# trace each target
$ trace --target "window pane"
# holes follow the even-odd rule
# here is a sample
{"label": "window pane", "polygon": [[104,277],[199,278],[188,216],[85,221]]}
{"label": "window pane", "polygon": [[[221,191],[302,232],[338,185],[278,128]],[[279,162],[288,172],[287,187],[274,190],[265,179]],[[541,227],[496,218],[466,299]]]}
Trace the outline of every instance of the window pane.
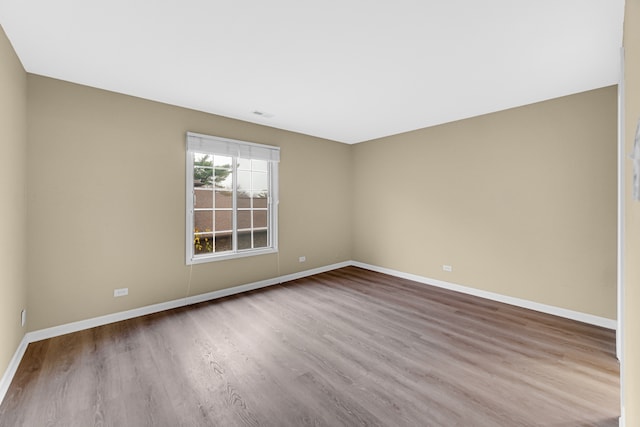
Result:
{"label": "window pane", "polygon": [[238,250],[248,249],[252,249],[251,236],[251,231],[240,231],[237,233],[238,239]]}
{"label": "window pane", "polygon": [[237,174],[237,180],[238,190],[251,190],[251,172],[249,171],[243,171],[239,170]]}
{"label": "window pane", "polygon": [[213,171],[212,164],[213,166],[213,158],[210,154],[198,153],[194,153],[194,187],[200,187],[204,186],[211,185],[213,181],[212,179]]}
{"label": "window pane", "polygon": [[252,172],[252,190],[260,192],[266,192],[268,188],[268,183],[267,174],[263,172]]}
{"label": "window pane", "polygon": [[231,169],[232,163],[232,157],[226,156],[215,155],[213,158],[213,166],[218,168],[222,168]]}
{"label": "window pane", "polygon": [[251,210],[242,210],[237,212],[237,225],[238,229],[244,229],[251,228]]}
{"label": "window pane", "polygon": [[233,208],[233,196],[232,192],[228,191],[216,191],[215,194],[216,197],[215,202],[215,208]]}
{"label": "window pane", "polygon": [[233,226],[232,221],[232,210],[215,210],[215,232],[225,231],[231,231]]}
{"label": "window pane", "polygon": [[194,187],[198,188],[199,187],[210,187],[213,182],[212,178],[213,172],[213,168],[201,167],[194,167]]}
{"label": "window pane", "polygon": [[209,233],[198,233],[194,235],[194,253],[196,254],[209,253],[213,252],[213,234]]}
{"label": "window pane", "polygon": [[267,226],[267,211],[265,210],[257,210],[253,211],[253,227],[256,228],[266,228]]}
{"label": "window pane", "polygon": [[223,169],[215,168],[215,176],[213,180],[216,188],[223,189],[231,191],[233,184],[233,175],[230,169]]}
{"label": "window pane", "polygon": [[254,160],[256,159],[252,160],[252,170],[254,171],[258,171],[267,172],[268,170],[268,162],[265,160]]}
{"label": "window pane", "polygon": [[194,233],[204,232],[208,232],[213,231],[213,211],[209,210],[203,211],[194,211]]}
{"label": "window pane", "polygon": [[237,207],[240,208],[250,208],[251,204],[250,193],[242,191],[238,191],[237,194]]}
{"label": "window pane", "polygon": [[254,244],[253,248],[260,248],[267,247],[268,245],[268,234],[267,230],[258,230],[260,231],[255,231],[253,232]]}
{"label": "window pane", "polygon": [[253,207],[256,208],[267,208],[267,198],[262,196],[259,192],[258,194],[254,194],[253,203]]}
{"label": "window pane", "polygon": [[217,233],[215,236],[215,252],[224,252],[233,250],[232,239],[232,233]]}
{"label": "window pane", "polygon": [[207,166],[212,166],[212,160],[213,156],[211,154],[201,153],[194,152],[194,165]]}
{"label": "window pane", "polygon": [[251,159],[243,158],[238,158],[237,163],[237,169],[240,170],[245,170],[243,171],[251,170]]}
{"label": "window pane", "polygon": [[195,200],[194,207],[197,208],[213,208],[213,191],[210,189],[195,188],[194,191]]}

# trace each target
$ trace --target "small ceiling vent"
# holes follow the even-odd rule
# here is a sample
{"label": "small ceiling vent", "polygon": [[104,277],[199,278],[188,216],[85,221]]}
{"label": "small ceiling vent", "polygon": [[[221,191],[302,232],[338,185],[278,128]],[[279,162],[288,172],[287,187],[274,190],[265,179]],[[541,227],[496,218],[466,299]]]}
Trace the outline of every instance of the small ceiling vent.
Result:
{"label": "small ceiling vent", "polygon": [[272,118],[273,116],[273,114],[267,112],[256,110],[254,110],[253,113],[255,115],[266,118]]}

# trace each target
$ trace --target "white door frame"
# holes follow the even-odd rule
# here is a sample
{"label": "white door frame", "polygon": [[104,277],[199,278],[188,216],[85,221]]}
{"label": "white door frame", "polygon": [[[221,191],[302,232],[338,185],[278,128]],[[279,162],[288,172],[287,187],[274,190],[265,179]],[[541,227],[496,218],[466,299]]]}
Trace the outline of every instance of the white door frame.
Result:
{"label": "white door frame", "polygon": [[625,102],[624,92],[625,82],[624,69],[625,61],[624,46],[620,51],[620,77],[618,85],[618,178],[617,186],[618,194],[617,219],[617,317],[616,340],[616,355],[620,363],[620,395],[621,415],[619,423],[620,427],[624,427],[625,423],[624,398],[624,359],[623,355],[624,343],[624,264],[625,247],[624,248],[625,188],[625,118],[624,112]]}

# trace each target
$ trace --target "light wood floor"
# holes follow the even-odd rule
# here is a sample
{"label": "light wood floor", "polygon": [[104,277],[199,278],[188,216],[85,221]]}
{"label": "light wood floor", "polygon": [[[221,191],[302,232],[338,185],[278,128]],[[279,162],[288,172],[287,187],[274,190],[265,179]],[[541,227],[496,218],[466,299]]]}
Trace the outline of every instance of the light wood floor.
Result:
{"label": "light wood floor", "polygon": [[353,267],[349,267],[254,292],[125,321],[30,344],[0,410],[0,426],[326,426],[618,426],[619,407],[619,375],[613,331],[447,291]]}

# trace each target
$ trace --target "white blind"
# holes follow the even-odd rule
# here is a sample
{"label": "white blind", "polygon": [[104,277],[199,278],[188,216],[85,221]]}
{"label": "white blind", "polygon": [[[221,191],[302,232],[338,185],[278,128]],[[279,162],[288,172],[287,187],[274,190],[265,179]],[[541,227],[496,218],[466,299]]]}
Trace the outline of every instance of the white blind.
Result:
{"label": "white blind", "polygon": [[238,157],[279,162],[280,158],[280,147],[253,143],[200,134],[191,132],[187,132],[187,149],[190,151],[212,154],[226,155]]}

